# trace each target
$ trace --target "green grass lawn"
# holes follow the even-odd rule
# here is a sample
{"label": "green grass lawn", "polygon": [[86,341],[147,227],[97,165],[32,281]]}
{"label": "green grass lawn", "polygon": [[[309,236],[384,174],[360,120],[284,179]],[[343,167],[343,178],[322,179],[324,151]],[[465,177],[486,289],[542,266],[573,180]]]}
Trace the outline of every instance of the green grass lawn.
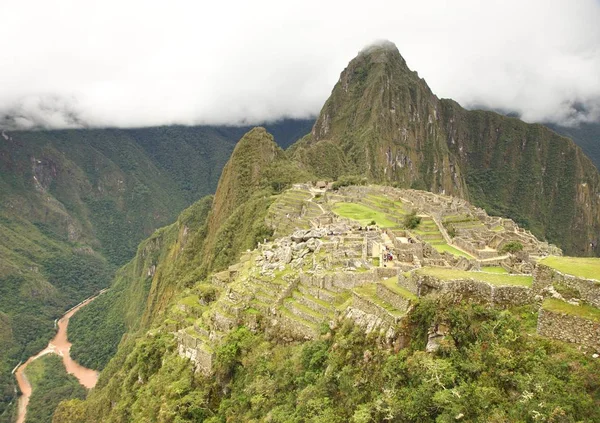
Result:
{"label": "green grass lawn", "polygon": [[447,252],[454,255],[464,257],[468,259],[473,259],[473,257],[467,253],[460,250],[452,246],[445,243],[443,244],[432,244],[432,245],[437,251],[441,253],[443,252]]}
{"label": "green grass lawn", "polygon": [[379,206],[385,208],[390,208],[399,213],[400,214],[405,215],[411,213],[405,207],[405,206],[402,202],[398,200],[394,201],[386,197],[378,195],[368,195],[367,198],[371,201],[375,203]]}
{"label": "green grass lawn", "polygon": [[385,280],[379,282],[384,285],[393,292],[403,297],[412,301],[416,301],[419,299],[416,295],[404,288],[399,286],[397,282],[397,278],[393,278]]}
{"label": "green grass lawn", "polygon": [[570,257],[550,256],[539,261],[540,263],[564,273],[575,276],[590,279],[600,280],[600,258]]}
{"label": "green grass lawn", "polygon": [[490,266],[484,267],[486,266],[482,267],[481,266],[481,271],[484,272],[500,274],[508,274],[508,273],[503,267],[499,266]]}
{"label": "green grass lawn", "polygon": [[414,271],[419,274],[432,276],[441,280],[470,279],[478,280],[496,285],[504,285],[531,286],[533,278],[532,276],[514,275],[482,272],[466,271],[451,268],[431,267],[423,267]]}
{"label": "green grass lawn", "polygon": [[364,225],[368,225],[373,220],[381,227],[395,227],[397,224],[388,219],[385,213],[377,211],[361,204],[338,202],[333,207],[333,211],[340,216],[358,221],[359,222]]}
{"label": "green grass lawn", "polygon": [[547,310],[562,313],[564,313],[600,322],[600,309],[587,305],[573,305],[563,301],[551,298],[547,298],[543,303],[542,307]]}

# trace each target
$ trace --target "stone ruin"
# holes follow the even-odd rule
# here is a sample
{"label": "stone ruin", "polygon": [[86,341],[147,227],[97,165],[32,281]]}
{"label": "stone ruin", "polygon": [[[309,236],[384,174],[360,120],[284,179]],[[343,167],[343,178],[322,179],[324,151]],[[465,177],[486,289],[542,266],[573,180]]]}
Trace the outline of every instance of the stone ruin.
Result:
{"label": "stone ruin", "polygon": [[[389,188],[353,187],[325,194],[318,204],[319,213],[301,203],[315,203],[314,193],[296,188],[284,195],[284,204],[275,201],[266,220],[282,235],[243,254],[239,262],[225,270],[212,275],[211,284],[222,292],[214,303],[199,306],[195,314],[188,311],[164,327],[175,334],[180,355],[191,360],[199,371],[210,374],[214,358],[214,347],[228,331],[242,324],[254,330],[265,330],[285,339],[312,339],[345,319],[351,319],[368,333],[378,333],[383,344],[396,345],[403,338],[402,321],[420,298],[448,298],[453,301],[474,301],[501,307],[538,304],[549,295],[547,271],[535,264],[537,255],[561,252],[516,227],[511,220],[490,217],[459,199],[411,190],[398,190]],[[428,238],[409,230],[365,225],[332,213],[330,205],[340,201],[352,201],[382,207],[368,198],[373,192],[396,200],[432,218],[426,224],[435,234]],[[449,216],[470,216],[460,222],[474,222],[457,229],[458,239],[467,239],[476,251],[516,239],[524,240],[525,252],[515,255],[478,255],[468,258],[436,250],[434,242],[446,242],[447,233],[441,235]],[[586,325],[556,328],[555,315],[545,310],[540,316],[540,334],[571,341],[581,332],[592,333]],[[499,266],[509,273],[503,279],[506,283],[487,283],[480,269],[486,266]],[[465,278],[441,279],[426,274],[429,268],[455,269],[465,272]],[[596,304],[600,297],[596,289],[577,285],[585,301]],[[522,285],[511,283],[511,272],[517,278],[534,271],[533,283]],[[381,259],[384,251],[390,251],[394,258],[390,263]],[[598,347],[594,342],[584,340],[587,346]],[[431,332],[434,338],[442,333],[437,329]],[[189,325],[190,313],[196,322]],[[292,203],[296,214],[291,213]]]}

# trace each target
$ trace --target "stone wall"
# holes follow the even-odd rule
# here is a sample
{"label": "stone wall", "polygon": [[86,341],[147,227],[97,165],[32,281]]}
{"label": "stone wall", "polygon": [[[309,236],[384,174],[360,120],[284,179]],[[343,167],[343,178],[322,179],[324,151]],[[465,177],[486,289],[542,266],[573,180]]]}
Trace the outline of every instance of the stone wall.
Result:
{"label": "stone wall", "polygon": [[418,281],[416,277],[415,279],[411,273],[407,277],[403,274],[399,274],[398,278],[398,282],[400,286],[406,289],[416,295],[420,294],[419,293],[419,287],[417,283]]}
{"label": "stone wall", "polygon": [[214,354],[211,350],[209,346],[205,345],[202,340],[182,331],[175,333],[178,346],[178,353],[181,357],[190,359],[195,364],[196,370],[208,375],[208,374],[212,373],[212,367],[214,358]]}
{"label": "stone wall", "polygon": [[600,281],[586,279],[564,274],[554,269],[539,263],[534,270],[533,290],[539,294],[543,289],[551,285],[560,284],[564,285],[578,292],[581,300],[596,307],[600,308]]}
{"label": "stone wall", "polygon": [[377,296],[393,306],[398,310],[405,311],[409,308],[411,304],[410,300],[392,291],[387,287],[379,282],[376,287],[376,292]]}
{"label": "stone wall", "polygon": [[380,319],[385,322],[389,325],[393,325],[397,323],[397,319],[391,315],[384,309],[373,302],[353,292],[353,306],[358,309],[359,309],[368,314],[376,316]]}
{"label": "stone wall", "polygon": [[537,331],[540,335],[568,342],[580,344],[593,348],[600,352],[600,322],[596,322],[576,316],[547,310],[542,308],[539,312]]}
{"label": "stone wall", "polygon": [[279,331],[279,335],[290,336],[296,339],[303,340],[314,339],[317,335],[316,331],[305,325],[299,322],[292,317],[282,313],[278,313],[278,319]]}
{"label": "stone wall", "polygon": [[[309,274],[305,273],[300,275],[300,283],[336,292],[340,292],[354,288],[365,284],[374,282],[379,279],[378,273],[380,268],[378,268],[365,272],[339,272],[332,274]],[[394,275],[396,271],[394,268]]]}
{"label": "stone wall", "polygon": [[418,275],[413,273],[409,277],[402,275],[399,278],[399,285],[414,293],[420,297],[429,296],[439,297],[440,296],[448,297],[455,301],[460,301],[466,299],[471,299],[495,305],[506,306],[513,306],[533,303],[533,292],[530,288],[523,286],[511,286],[513,285],[499,286],[494,285],[484,282],[470,279],[448,280],[440,280],[434,277],[427,275]]}

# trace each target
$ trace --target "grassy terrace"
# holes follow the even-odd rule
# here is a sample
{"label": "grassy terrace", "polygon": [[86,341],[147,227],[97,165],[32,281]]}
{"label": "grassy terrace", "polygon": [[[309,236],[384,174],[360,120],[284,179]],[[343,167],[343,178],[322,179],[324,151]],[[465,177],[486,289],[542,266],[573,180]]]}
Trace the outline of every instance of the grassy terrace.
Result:
{"label": "grassy terrace", "polygon": [[445,243],[443,244],[433,244],[433,246],[437,251],[441,253],[443,252],[447,252],[454,255],[461,256],[470,259],[474,258],[471,255]]}
{"label": "grassy terrace", "polygon": [[441,280],[472,279],[500,286],[505,285],[522,286],[531,287],[533,276],[514,275],[494,273],[481,272],[465,271],[451,268],[431,267],[423,267],[414,271],[418,274],[431,276]]}
{"label": "grassy terrace", "polygon": [[588,279],[594,279],[600,281],[600,258],[568,257],[551,256],[540,260],[540,263],[566,274]]}
{"label": "grassy terrace", "polygon": [[339,216],[355,220],[364,225],[368,225],[373,220],[381,227],[394,227],[398,225],[387,218],[386,214],[361,204],[339,202],[334,205],[332,209]]}
{"label": "grassy terrace", "polygon": [[489,266],[487,267],[481,267],[481,271],[484,272],[500,274],[508,274],[508,271],[502,267],[500,266]]}
{"label": "grassy terrace", "polygon": [[592,320],[596,322],[600,322],[600,309],[587,305],[573,305],[563,301],[551,298],[547,298],[542,304],[542,308],[549,311],[568,314],[587,319]]}
{"label": "grassy terrace", "polygon": [[384,196],[380,195],[368,195],[367,199],[379,207],[390,210],[401,215],[405,215],[409,213],[406,209],[404,205],[401,201],[394,201]]}
{"label": "grassy terrace", "polygon": [[395,308],[390,304],[384,301],[377,296],[376,289],[376,284],[367,284],[359,287],[354,288],[354,292],[360,296],[366,298],[370,300],[375,304],[386,310],[389,314],[395,317],[401,317],[405,315],[405,313]]}
{"label": "grassy terrace", "polygon": [[285,307],[280,307],[279,310],[281,314],[292,320],[294,320],[306,326],[307,326],[316,331],[318,330],[318,325],[310,321],[298,316]]}
{"label": "grassy terrace", "polygon": [[395,277],[390,279],[384,280],[380,282],[391,291],[403,297],[412,301],[418,301],[418,297],[416,295],[404,288],[399,286]]}

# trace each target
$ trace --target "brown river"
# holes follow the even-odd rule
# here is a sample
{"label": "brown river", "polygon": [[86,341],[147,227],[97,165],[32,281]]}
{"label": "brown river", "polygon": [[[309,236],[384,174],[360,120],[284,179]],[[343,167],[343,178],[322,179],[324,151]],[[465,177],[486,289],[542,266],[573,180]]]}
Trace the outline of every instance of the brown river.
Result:
{"label": "brown river", "polygon": [[57,325],[58,329],[55,337],[51,340],[46,348],[34,356],[30,357],[27,361],[16,369],[15,374],[17,382],[22,394],[18,401],[18,414],[17,423],[24,423],[27,410],[32,391],[32,387],[26,377],[25,370],[30,363],[40,357],[47,354],[53,353],[62,357],[65,368],[68,373],[74,375],[85,388],[90,389],[94,387],[98,378],[98,372],[81,366],[70,357],[70,352],[71,344],[68,340],[67,335],[67,328],[71,317],[80,309],[91,302],[98,296],[107,290],[103,290],[97,294],[85,300],[71,309],[58,320]]}

